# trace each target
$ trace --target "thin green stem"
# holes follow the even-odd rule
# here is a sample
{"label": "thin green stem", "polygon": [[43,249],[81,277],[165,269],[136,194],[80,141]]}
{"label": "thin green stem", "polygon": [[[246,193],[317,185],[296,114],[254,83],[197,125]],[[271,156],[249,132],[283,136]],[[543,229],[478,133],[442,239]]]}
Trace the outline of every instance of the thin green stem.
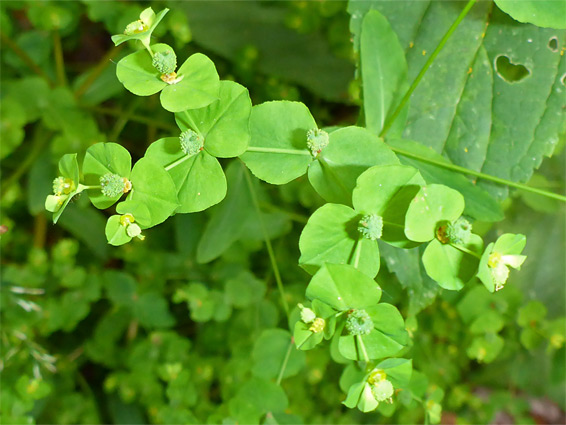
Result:
{"label": "thin green stem", "polygon": [[515,182],[483,173],[445,162],[443,162],[421,156],[405,150],[394,147],[389,145],[389,148],[393,151],[401,155],[441,167],[464,174],[466,174],[496,183],[516,188],[525,191],[561,201],[566,203],[566,196],[543,190],[531,187],[527,185]]}
{"label": "thin green stem", "polygon": [[368,363],[370,362],[369,356],[368,356],[365,345],[361,336],[362,335],[356,335],[356,337],[355,337],[359,347],[362,352],[365,362]]}
{"label": "thin green stem", "polygon": [[101,189],[101,185],[85,185],[79,184],[79,189],[81,193],[83,190],[100,189]]}
{"label": "thin green stem", "polygon": [[383,220],[383,224],[386,225],[390,226],[397,227],[404,229],[406,227],[402,225],[397,223],[390,222]]}
{"label": "thin green stem", "polygon": [[277,378],[276,384],[280,386],[285,371],[288,363],[293,346],[294,345],[292,339],[289,345],[285,356],[281,367]]}
{"label": "thin green stem", "polygon": [[300,150],[286,149],[274,148],[252,147],[248,147],[246,152],[257,152],[272,153],[285,154],[302,155],[306,155],[311,156],[310,152],[306,150]]}
{"label": "thin green stem", "polygon": [[84,81],[77,89],[75,92],[75,98],[78,99],[84,95],[92,85],[98,78],[106,68],[113,61],[111,61],[123,48],[126,45],[124,44],[111,48],[107,53],[99,62]]}
{"label": "thin green stem", "polygon": [[55,62],[56,66],[56,70],[58,85],[63,86],[67,86],[67,80],[65,71],[65,67],[64,58],[61,40],[59,32],[56,29],[52,34],[53,39]]}
{"label": "thin green stem", "polygon": [[140,40],[149,53],[152,58],[153,58],[153,52],[150,46],[149,39],[140,39]]}
{"label": "thin green stem", "polygon": [[168,171],[186,161],[192,157],[192,155],[184,155],[184,156],[173,162],[167,166],[165,167],[165,171]]}
{"label": "thin green stem", "polygon": [[458,244],[455,244],[451,243],[450,245],[457,249],[478,259],[481,259],[481,255],[478,254],[470,250],[469,249]]}
{"label": "thin green stem", "polygon": [[353,266],[356,268],[358,268],[361,254],[362,244],[362,239],[360,236],[357,240],[356,245],[356,250],[354,262]]}
{"label": "thin green stem", "polygon": [[454,22],[450,27],[426,62],[395,110],[387,119],[380,134],[380,138],[385,136],[405,106],[409,100],[412,94],[417,87],[427,71],[430,67],[448,40],[472,7],[476,0],[469,0],[465,7]]}
{"label": "thin green stem", "polygon": [[287,316],[289,317],[290,311],[284,289],[276,258],[269,238],[265,226],[256,193],[253,187],[252,180],[246,167],[242,164],[246,181],[248,185],[253,204],[257,214],[259,223],[264,239],[277,285],[282,303]]}
{"label": "thin green stem", "polygon": [[26,52],[22,49],[8,36],[4,32],[0,32],[0,37],[1,41],[7,45],[29,68],[35,73],[46,81],[50,85],[48,86],[53,86],[53,81],[45,73],[29,56]]}

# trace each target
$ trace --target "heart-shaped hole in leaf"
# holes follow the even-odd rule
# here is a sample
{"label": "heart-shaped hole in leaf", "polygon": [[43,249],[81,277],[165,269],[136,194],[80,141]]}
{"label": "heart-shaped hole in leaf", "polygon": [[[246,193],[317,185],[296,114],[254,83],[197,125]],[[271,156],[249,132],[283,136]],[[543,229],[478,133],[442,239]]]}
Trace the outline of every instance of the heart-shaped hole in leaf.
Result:
{"label": "heart-shaped hole in leaf", "polygon": [[516,64],[512,63],[510,59],[506,56],[501,55],[496,58],[495,66],[497,72],[501,78],[510,83],[515,83],[520,81],[530,75],[530,71],[524,66],[520,64]]}

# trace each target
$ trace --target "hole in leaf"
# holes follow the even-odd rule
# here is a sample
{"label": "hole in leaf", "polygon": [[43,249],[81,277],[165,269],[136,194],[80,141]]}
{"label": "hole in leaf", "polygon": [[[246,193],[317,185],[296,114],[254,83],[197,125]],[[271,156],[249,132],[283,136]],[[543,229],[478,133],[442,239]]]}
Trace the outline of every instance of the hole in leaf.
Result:
{"label": "hole in leaf", "polygon": [[556,36],[555,36],[551,38],[550,39],[548,45],[549,49],[553,51],[554,52],[558,52],[558,40]]}
{"label": "hole in leaf", "polygon": [[507,56],[497,56],[495,66],[497,72],[501,78],[510,83],[518,82],[522,80],[528,76],[530,72],[526,67],[520,64],[513,64]]}

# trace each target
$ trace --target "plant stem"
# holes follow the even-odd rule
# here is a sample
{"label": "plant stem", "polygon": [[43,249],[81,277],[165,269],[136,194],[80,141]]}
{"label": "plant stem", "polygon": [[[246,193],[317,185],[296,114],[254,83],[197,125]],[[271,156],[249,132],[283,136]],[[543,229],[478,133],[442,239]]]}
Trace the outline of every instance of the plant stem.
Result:
{"label": "plant stem", "polygon": [[405,106],[413,92],[417,87],[427,71],[430,67],[448,40],[474,4],[476,0],[469,0],[465,7],[451,26],[442,38],[437,46],[417,76],[393,113],[387,119],[380,134],[380,138],[385,136]]}
{"label": "plant stem", "polygon": [[2,43],[4,43],[34,72],[41,77],[47,82],[49,86],[53,86],[53,82],[45,73],[29,56],[26,52],[22,49],[9,37],[3,32],[0,32],[0,36]]}
{"label": "plant stem", "polygon": [[111,48],[107,53],[99,62],[84,81],[77,89],[75,92],[75,98],[78,99],[84,95],[109,64],[112,63],[111,60],[113,58],[121,51],[124,46],[124,44]]}
{"label": "plant stem", "polygon": [[67,80],[65,72],[65,68],[63,51],[59,32],[56,29],[52,34],[53,40],[56,69],[57,78],[59,86],[67,86]]}
{"label": "plant stem", "polygon": [[528,185],[515,182],[483,173],[445,162],[438,161],[430,158],[423,157],[405,150],[390,146],[388,147],[393,151],[401,155],[415,159],[464,174],[470,175],[499,184],[508,186],[543,196],[561,201],[566,203],[566,196],[528,186]]}
{"label": "plant stem", "polygon": [[358,268],[360,258],[361,254],[362,240],[359,236],[356,243],[356,250],[354,262],[353,266],[356,268]]}
{"label": "plant stem", "polygon": [[168,165],[169,166],[164,167],[165,171],[168,171],[186,161],[193,156],[189,155],[186,155],[186,153],[184,156],[175,161]]}
{"label": "plant stem", "polygon": [[450,245],[457,249],[478,259],[481,259],[481,255],[478,254],[470,250],[469,249],[458,244],[455,244],[451,243]]}
{"label": "plant stem", "polygon": [[310,152],[306,150],[281,149],[277,148],[250,147],[248,147],[246,151],[249,152],[259,152],[270,153],[287,154],[302,155],[306,155],[311,156]]}
{"label": "plant stem", "polygon": [[363,356],[366,363],[369,363],[370,361],[369,357],[366,350],[365,345],[361,336],[362,335],[356,335],[356,341],[357,341],[361,351],[362,351]]}
{"label": "plant stem", "polygon": [[277,378],[276,385],[280,385],[286,368],[289,360],[292,349],[294,344],[292,338],[291,341],[289,345],[285,356],[279,373]]}
{"label": "plant stem", "polygon": [[277,285],[282,303],[287,316],[289,317],[290,313],[281,277],[273,249],[266,230],[256,193],[253,187],[252,181],[247,169],[242,163],[242,165],[254,207],[258,216],[258,219],[264,239]]}
{"label": "plant stem", "polygon": [[101,185],[85,185],[79,184],[78,192],[82,192],[84,190],[97,189],[101,189]]}

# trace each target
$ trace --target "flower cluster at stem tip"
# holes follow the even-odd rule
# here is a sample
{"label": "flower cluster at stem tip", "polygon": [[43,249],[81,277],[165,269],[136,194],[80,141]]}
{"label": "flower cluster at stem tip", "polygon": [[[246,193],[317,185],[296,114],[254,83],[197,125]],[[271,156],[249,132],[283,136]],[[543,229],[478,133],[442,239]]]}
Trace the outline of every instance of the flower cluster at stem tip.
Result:
{"label": "flower cluster at stem tip", "polygon": [[169,49],[168,50],[155,52],[152,58],[152,64],[154,68],[158,70],[162,74],[169,74],[174,72],[176,68],[176,56],[173,50]]}
{"label": "flower cluster at stem tip", "polygon": [[132,35],[141,33],[148,30],[149,26],[145,23],[140,19],[139,19],[128,24],[125,29],[124,32],[125,35]]}
{"label": "flower cluster at stem tip", "polygon": [[56,196],[67,195],[71,193],[75,189],[75,185],[72,179],[63,177],[64,176],[60,176],[55,178],[53,182],[53,191]]}
{"label": "flower cluster at stem tip", "polygon": [[394,388],[391,382],[385,378],[387,378],[386,372],[381,369],[374,369],[370,374],[368,380],[368,384],[370,385],[372,394],[376,401],[379,402],[388,401],[390,404],[392,401],[392,397],[394,393]]}
{"label": "flower cluster at stem tip", "polygon": [[307,146],[311,151],[313,156],[316,157],[329,143],[329,136],[327,132],[323,130],[319,129],[312,129],[307,132]]}
{"label": "flower cluster at stem tip", "polygon": [[326,325],[325,319],[317,317],[313,310],[305,307],[301,304],[297,304],[301,311],[300,316],[301,314],[301,321],[308,325],[310,324],[309,331],[314,333],[318,333],[323,331]]}
{"label": "flower cluster at stem tip", "polygon": [[120,216],[120,224],[126,228],[126,232],[128,236],[132,238],[137,237],[141,240],[143,240],[146,238],[141,233],[141,229],[139,225],[135,223],[135,220],[133,215],[129,213]]}

